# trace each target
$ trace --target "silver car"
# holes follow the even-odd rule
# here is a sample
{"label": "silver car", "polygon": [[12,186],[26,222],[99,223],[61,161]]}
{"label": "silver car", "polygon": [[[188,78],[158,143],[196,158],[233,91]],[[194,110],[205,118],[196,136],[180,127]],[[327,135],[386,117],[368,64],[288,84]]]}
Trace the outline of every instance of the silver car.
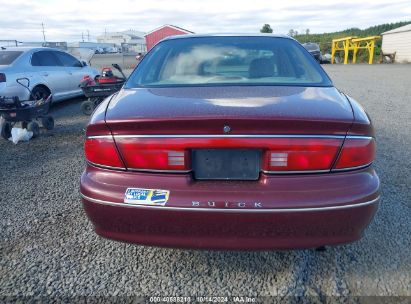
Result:
{"label": "silver car", "polygon": [[79,85],[84,76],[88,75],[93,78],[99,74],[97,70],[88,66],[71,55],[61,50],[49,48],[32,48],[18,47],[10,48],[9,47],[0,49],[0,96],[17,96],[22,100],[26,100],[30,99],[29,92],[16,82],[17,78],[27,77],[30,81],[30,88],[37,99],[52,94],[52,101],[58,101],[82,95],[83,93]]}

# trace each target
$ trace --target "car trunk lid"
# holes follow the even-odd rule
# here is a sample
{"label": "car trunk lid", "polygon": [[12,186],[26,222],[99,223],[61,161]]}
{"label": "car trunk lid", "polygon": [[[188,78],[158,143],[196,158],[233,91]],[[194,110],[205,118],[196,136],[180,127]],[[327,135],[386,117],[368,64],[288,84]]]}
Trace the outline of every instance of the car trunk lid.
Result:
{"label": "car trunk lid", "polygon": [[114,135],[159,134],[223,134],[227,133],[234,134],[322,134],[345,135],[353,121],[353,114],[349,102],[338,90],[333,87],[246,86],[222,86],[216,87],[148,88],[129,89],[123,90],[111,100],[106,116],[106,122]]}

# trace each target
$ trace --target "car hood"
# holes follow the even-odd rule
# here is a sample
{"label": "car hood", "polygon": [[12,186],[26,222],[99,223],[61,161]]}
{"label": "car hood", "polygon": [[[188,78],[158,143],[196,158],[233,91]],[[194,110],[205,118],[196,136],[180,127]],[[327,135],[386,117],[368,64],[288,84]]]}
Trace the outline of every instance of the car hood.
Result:
{"label": "car hood", "polygon": [[[346,97],[333,87],[264,86],[221,86],[219,87],[190,87],[122,89],[109,103],[106,115],[106,122],[112,126],[113,133],[121,133],[136,132],[142,130],[146,132],[165,131],[173,131],[173,127],[184,121],[187,128],[186,132],[193,132],[200,131],[207,124],[208,132],[218,132],[221,123],[230,123],[238,126],[231,129],[241,133],[248,132],[271,133],[275,132],[290,133],[320,133],[345,134],[353,120],[353,115],[351,107]],[[216,125],[216,131],[212,127],[213,121]]]}
{"label": "car hood", "polygon": [[68,53],[72,55],[78,59],[85,62],[89,63],[92,58],[94,54],[94,50],[89,49],[85,48],[69,48]]}

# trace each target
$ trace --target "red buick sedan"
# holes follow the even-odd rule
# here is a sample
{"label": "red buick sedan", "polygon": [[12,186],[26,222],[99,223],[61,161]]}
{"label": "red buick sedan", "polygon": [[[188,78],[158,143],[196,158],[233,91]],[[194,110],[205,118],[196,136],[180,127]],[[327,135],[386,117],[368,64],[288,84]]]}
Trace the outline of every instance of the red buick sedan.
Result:
{"label": "red buick sedan", "polygon": [[373,127],[368,116],[357,102],[334,87],[330,79],[316,61],[297,41],[285,36],[261,35],[188,35],[169,38],[156,45],[143,59],[120,92],[108,98],[96,109],[87,128],[85,144],[86,168],[81,178],[81,191],[84,208],[98,235],[111,239],[147,245],[187,248],[255,250],[309,248],[353,242],[361,238],[377,209],[379,197],[379,180],[372,165],[375,155],[375,141]]}

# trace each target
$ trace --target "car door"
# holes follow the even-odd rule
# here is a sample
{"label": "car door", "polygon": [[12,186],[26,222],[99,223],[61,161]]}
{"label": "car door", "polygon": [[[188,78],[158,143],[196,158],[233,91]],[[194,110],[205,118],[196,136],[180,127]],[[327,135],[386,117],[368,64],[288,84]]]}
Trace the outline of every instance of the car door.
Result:
{"label": "car door", "polygon": [[76,95],[82,94],[82,91],[79,87],[80,82],[82,81],[83,77],[89,74],[87,69],[83,67],[83,64],[77,59],[73,56],[67,53],[60,51],[55,51],[56,55],[62,63],[65,69],[68,73],[70,78],[70,93]]}
{"label": "car door", "polygon": [[31,63],[33,71],[37,74],[42,83],[49,87],[53,95],[53,100],[58,100],[64,98],[67,93],[67,84],[68,74],[63,68],[62,64],[52,51],[48,50],[41,50],[33,52],[31,59]]}

